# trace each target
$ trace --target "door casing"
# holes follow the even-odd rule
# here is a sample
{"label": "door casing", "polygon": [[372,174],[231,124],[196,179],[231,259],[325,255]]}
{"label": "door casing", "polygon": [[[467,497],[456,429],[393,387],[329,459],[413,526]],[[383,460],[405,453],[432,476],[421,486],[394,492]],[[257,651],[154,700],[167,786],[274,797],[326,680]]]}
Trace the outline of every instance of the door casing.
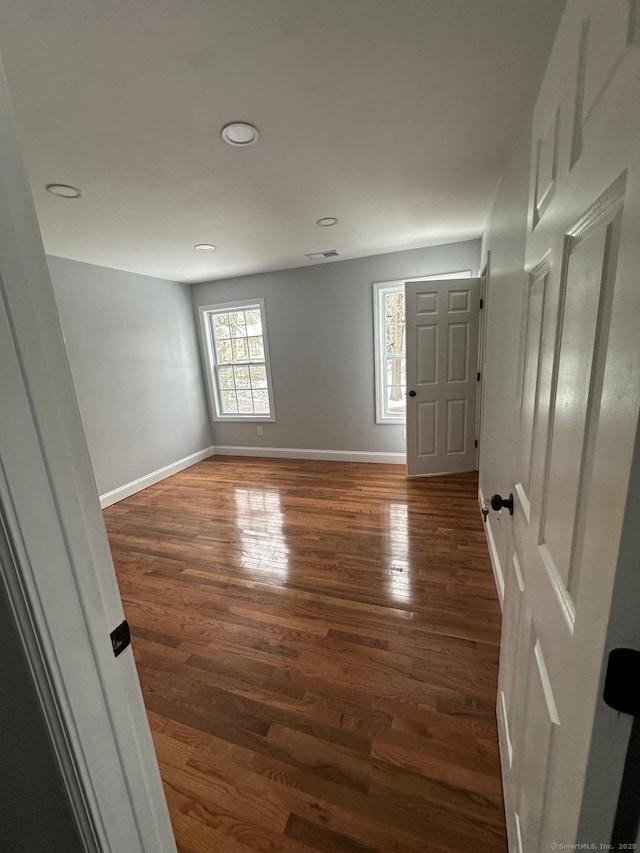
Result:
{"label": "door casing", "polygon": [[13,558],[5,564],[3,577],[39,693],[60,766],[87,850],[126,850],[135,853],[175,853],[176,848],[131,649],[114,658],[109,633],[124,619],[122,607],[29,185],[16,138],[6,81],[0,68],[0,385],[3,391],[0,424],[0,502],[4,530]]}

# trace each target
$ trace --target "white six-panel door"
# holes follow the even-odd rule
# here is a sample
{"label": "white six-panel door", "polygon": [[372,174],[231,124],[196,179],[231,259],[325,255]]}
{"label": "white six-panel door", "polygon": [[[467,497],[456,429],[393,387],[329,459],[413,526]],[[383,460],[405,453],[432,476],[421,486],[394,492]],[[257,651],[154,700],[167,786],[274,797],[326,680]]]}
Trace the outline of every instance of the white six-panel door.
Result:
{"label": "white six-panel door", "polygon": [[448,279],[433,281],[414,281],[405,283],[407,391],[406,421],[407,425],[407,474],[412,477],[474,470],[476,466],[475,442],[479,297],[480,279]]}
{"label": "white six-panel door", "polygon": [[[633,0],[569,0],[534,115],[529,220],[526,259],[528,279],[522,330],[521,396],[519,402],[520,442],[515,481],[514,549],[506,577],[498,711],[510,850],[534,853],[576,843],[584,785],[637,423],[640,392],[640,52],[638,45],[639,4]],[[590,839],[595,845],[610,841],[610,816],[602,815],[601,837]]]}

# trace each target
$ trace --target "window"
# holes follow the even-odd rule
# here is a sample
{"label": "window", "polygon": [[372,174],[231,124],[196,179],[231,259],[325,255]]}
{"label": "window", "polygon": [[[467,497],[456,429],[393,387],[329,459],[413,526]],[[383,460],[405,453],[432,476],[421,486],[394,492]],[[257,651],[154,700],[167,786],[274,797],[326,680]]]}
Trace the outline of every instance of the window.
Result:
{"label": "window", "polygon": [[471,271],[458,272],[378,283],[374,283],[375,363],[376,387],[376,423],[404,423],[406,410],[405,309],[405,282],[445,279],[471,278]]}
{"label": "window", "polygon": [[201,329],[207,367],[207,376],[214,418],[218,420],[246,420],[275,421],[266,331],[264,320],[264,300],[247,301],[200,307]]}

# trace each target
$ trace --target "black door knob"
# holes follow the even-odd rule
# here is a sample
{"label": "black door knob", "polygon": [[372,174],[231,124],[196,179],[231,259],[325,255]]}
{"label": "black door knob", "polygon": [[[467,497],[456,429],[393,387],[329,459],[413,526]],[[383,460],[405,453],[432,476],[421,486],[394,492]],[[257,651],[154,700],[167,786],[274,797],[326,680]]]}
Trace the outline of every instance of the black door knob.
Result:
{"label": "black door knob", "polygon": [[412,390],[408,392],[410,397],[415,397],[416,395],[416,391]]}
{"label": "black door knob", "polygon": [[503,498],[498,494],[494,494],[491,498],[491,506],[493,510],[498,511],[504,508],[508,509],[511,516],[514,512],[514,507],[513,494],[511,493],[508,498]]}

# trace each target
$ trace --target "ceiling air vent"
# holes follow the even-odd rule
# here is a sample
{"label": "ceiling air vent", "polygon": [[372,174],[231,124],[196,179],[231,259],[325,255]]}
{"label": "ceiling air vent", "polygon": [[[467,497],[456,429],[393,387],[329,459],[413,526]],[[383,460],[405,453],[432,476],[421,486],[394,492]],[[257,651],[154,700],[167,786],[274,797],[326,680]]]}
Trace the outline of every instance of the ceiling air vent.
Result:
{"label": "ceiling air vent", "polygon": [[319,252],[307,254],[305,255],[308,259],[313,260],[319,260],[338,256],[340,254],[334,249],[330,250]]}

